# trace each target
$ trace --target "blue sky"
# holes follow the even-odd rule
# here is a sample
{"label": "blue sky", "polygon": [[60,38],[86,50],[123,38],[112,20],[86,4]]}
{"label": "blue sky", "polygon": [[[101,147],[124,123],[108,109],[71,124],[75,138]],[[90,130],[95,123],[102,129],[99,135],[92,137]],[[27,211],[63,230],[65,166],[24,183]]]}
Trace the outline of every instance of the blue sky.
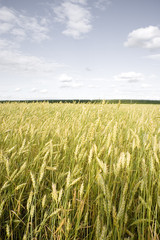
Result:
{"label": "blue sky", "polygon": [[132,1],[126,0],[36,0],[0,0],[0,100],[7,99],[90,99],[117,99],[121,98],[134,99],[160,99],[160,0],[136,0]]}

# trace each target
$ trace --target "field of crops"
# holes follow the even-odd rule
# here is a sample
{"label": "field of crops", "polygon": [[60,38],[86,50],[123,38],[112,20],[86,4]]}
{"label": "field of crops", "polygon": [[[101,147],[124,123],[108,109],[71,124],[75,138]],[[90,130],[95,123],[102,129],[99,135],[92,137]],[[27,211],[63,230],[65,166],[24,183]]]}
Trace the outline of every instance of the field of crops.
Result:
{"label": "field of crops", "polygon": [[35,239],[58,240],[64,239],[69,240],[93,239],[98,240],[128,240],[155,240],[160,239],[160,117],[160,105],[137,105],[103,104],[37,103],[6,103],[0,104],[0,239],[23,240]]}

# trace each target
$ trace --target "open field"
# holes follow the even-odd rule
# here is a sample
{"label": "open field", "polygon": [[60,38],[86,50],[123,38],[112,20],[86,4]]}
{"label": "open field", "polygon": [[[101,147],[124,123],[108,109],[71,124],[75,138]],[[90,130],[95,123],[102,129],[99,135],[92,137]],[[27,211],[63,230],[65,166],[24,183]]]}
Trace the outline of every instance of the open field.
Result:
{"label": "open field", "polygon": [[160,239],[160,121],[160,105],[89,104],[37,103],[5,103],[0,105],[0,239],[22,240],[37,239],[59,240],[63,239],[70,240],[91,239],[104,240],[108,239],[117,240],[127,239],[144,240],[155,240]]}

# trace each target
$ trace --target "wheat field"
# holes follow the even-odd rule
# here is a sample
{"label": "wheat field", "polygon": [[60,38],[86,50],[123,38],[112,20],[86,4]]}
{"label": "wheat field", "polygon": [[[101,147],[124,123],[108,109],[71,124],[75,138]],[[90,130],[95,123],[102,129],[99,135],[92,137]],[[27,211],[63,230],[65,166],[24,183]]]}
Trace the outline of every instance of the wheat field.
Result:
{"label": "wheat field", "polygon": [[0,104],[0,239],[23,240],[35,239],[58,240],[79,240],[84,239],[107,240],[156,240],[160,239],[160,118],[159,105],[141,105],[105,104],[81,104],[57,103],[51,104],[45,103],[6,103]]}

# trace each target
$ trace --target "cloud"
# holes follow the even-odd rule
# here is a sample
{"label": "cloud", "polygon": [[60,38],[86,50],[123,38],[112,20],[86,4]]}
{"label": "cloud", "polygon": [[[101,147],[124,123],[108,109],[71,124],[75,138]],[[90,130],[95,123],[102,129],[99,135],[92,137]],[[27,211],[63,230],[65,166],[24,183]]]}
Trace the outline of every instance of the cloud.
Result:
{"label": "cloud", "polygon": [[64,82],[68,83],[66,82],[72,82],[73,78],[70,76],[66,74],[61,74],[59,77],[59,81],[66,83]]}
{"label": "cloud", "polygon": [[48,90],[47,89],[43,89],[39,91],[41,92],[39,93],[45,93],[43,94],[48,93]]}
{"label": "cloud", "polygon": [[[64,67],[64,65],[59,64],[55,62],[45,60],[44,58],[40,58],[32,55],[26,55],[21,52],[17,50],[5,50],[1,49],[0,54],[0,69],[1,71],[16,72],[22,72],[26,74],[27,73],[42,73],[40,74],[52,73],[58,68]],[[5,43],[1,42],[0,42],[2,46]]]}
{"label": "cloud", "polygon": [[8,22],[12,22],[16,20],[16,18],[15,14],[13,10],[6,7],[1,7],[0,10],[0,21]]}
{"label": "cloud", "polygon": [[76,82],[72,81],[74,82],[66,82],[60,85],[60,88],[79,88],[84,86],[85,85],[81,82]]}
{"label": "cloud", "polygon": [[122,73],[118,75],[114,76],[114,80],[122,82],[134,83],[144,80],[144,75],[142,73],[130,72],[125,72],[123,73]]}
{"label": "cloud", "polygon": [[65,73],[64,73],[60,75],[58,79],[60,83],[60,88],[79,88],[85,85],[83,83],[80,79],[79,76],[75,76],[75,77],[69,75]]}
{"label": "cloud", "polygon": [[135,30],[130,33],[129,33],[127,41],[124,44],[124,46],[129,47],[137,47],[149,49],[156,49],[160,48],[160,28],[156,26],[151,26],[144,28],[140,28]]}
{"label": "cloud", "polygon": [[16,88],[15,91],[17,92],[19,92],[23,89],[19,88]]}
{"label": "cloud", "polygon": [[86,34],[91,31],[92,27],[91,22],[91,15],[90,11],[83,6],[78,4],[75,4],[78,2],[83,2],[81,1],[74,1],[75,2],[74,4],[73,1],[68,1],[67,2],[63,2],[61,5],[54,8],[54,12],[56,16],[56,21],[57,21],[65,25],[66,29],[62,32],[64,35],[73,37],[75,39],[79,39],[81,38]]}
{"label": "cloud", "polygon": [[96,0],[94,5],[96,9],[97,8],[101,10],[105,10],[111,3],[111,1],[109,0]]}
{"label": "cloud", "polygon": [[18,39],[20,40],[20,41],[25,39],[26,38],[26,34],[24,30],[23,29],[15,28],[14,28],[11,33],[13,35]]}
{"label": "cloud", "polygon": [[56,69],[64,67],[64,65],[58,63],[53,61],[49,61],[44,58],[37,57],[33,55],[26,54],[20,51],[21,43],[23,41],[40,42],[44,40],[49,38],[49,26],[48,28],[49,23],[47,19],[43,17],[31,17],[21,13],[21,12],[15,10],[7,7],[0,7],[0,71],[8,72],[10,73],[12,72],[28,74],[45,74],[54,73]]}
{"label": "cloud", "polygon": [[0,49],[1,51],[5,49],[13,49],[17,48],[17,45],[11,41],[9,41],[5,39],[0,39]]}
{"label": "cloud", "polygon": [[49,38],[48,32],[49,33],[48,23],[47,19],[38,17],[33,17],[27,16],[13,9],[12,9],[5,7],[0,7],[0,35],[9,34],[10,37],[15,38],[17,39],[15,40],[28,40],[33,41],[40,42]]}
{"label": "cloud", "polygon": [[32,87],[31,92],[37,92],[38,89],[37,88],[33,88]]}
{"label": "cloud", "polygon": [[9,23],[1,23],[0,26],[0,35],[7,33],[12,29],[13,25]]}
{"label": "cloud", "polygon": [[152,55],[146,56],[146,58],[156,60],[160,60],[160,54],[156,54]]}
{"label": "cloud", "polygon": [[80,4],[85,5],[87,4],[87,0],[70,0],[70,2],[78,4],[76,3]]}
{"label": "cloud", "polygon": [[60,75],[59,78],[60,84],[60,88],[78,88],[83,86],[83,83],[81,81],[77,81],[77,78],[74,79],[73,77],[65,73],[64,73]]}

